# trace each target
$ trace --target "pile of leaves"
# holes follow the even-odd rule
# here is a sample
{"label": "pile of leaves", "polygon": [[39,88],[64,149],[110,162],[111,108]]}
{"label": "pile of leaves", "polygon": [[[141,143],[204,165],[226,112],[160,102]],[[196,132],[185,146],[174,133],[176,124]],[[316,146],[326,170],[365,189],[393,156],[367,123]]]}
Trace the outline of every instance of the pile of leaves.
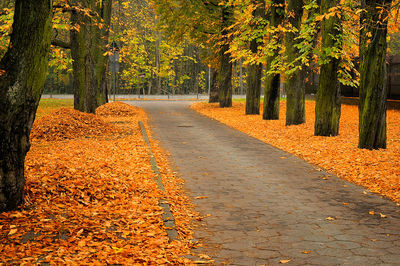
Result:
{"label": "pile of leaves", "polygon": [[111,102],[97,108],[96,110],[96,114],[102,116],[122,116],[120,117],[132,116],[136,114],[138,112],[136,108],[131,105],[121,102]]}
{"label": "pile of leaves", "polygon": [[315,102],[311,101],[306,101],[306,123],[302,125],[290,126],[285,126],[286,101],[280,103],[280,120],[268,121],[263,120],[261,115],[245,116],[245,103],[234,103],[233,108],[219,108],[217,104],[196,103],[191,107],[199,112],[263,141],[306,160],[342,178],[367,188],[371,191],[385,196],[399,203],[400,201],[400,110],[387,110],[387,149],[373,150],[358,149],[358,107],[354,105],[342,105],[342,112],[340,124],[340,135],[336,137],[326,137],[314,136]]}
{"label": "pile of leaves", "polygon": [[[114,123],[115,127],[129,127],[133,134],[104,138],[85,138],[60,141],[34,141],[26,159],[26,201],[20,210],[0,214],[0,261],[9,264],[34,264],[39,263],[62,264],[117,264],[128,265],[191,264],[184,256],[192,246],[192,220],[197,217],[182,189],[182,181],[173,173],[168,164],[165,153],[151,137],[145,112],[141,109],[136,108],[136,115],[129,117],[106,117],[107,122],[123,121],[124,123]],[[166,192],[160,191],[155,182],[147,147],[140,134],[138,124],[139,120],[143,121],[147,129],[156,159],[159,164]],[[176,221],[179,240],[169,243],[161,215],[162,211],[158,204],[161,197],[167,197]]]}
{"label": "pile of leaves", "polygon": [[100,117],[91,114],[80,112],[71,108],[60,108],[49,113],[36,120],[33,125],[30,137],[32,141],[37,141],[41,140],[50,141],[54,141],[87,137],[95,137],[116,132],[118,129],[111,124],[105,121]]}

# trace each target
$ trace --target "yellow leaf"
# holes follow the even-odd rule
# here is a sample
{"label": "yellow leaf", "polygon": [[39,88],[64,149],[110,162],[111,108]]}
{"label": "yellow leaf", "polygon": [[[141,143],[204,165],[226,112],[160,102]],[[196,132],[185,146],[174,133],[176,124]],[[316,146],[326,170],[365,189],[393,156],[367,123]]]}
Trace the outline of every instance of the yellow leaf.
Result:
{"label": "yellow leaf", "polygon": [[198,258],[209,260],[211,259],[208,255],[202,254],[197,255],[200,257]]}
{"label": "yellow leaf", "polygon": [[12,235],[16,233],[17,231],[17,229],[11,229],[8,234],[8,235]]}
{"label": "yellow leaf", "polygon": [[285,260],[280,260],[280,262],[281,264],[285,264],[291,261],[291,259],[287,259]]}
{"label": "yellow leaf", "polygon": [[381,218],[386,218],[388,216],[381,213],[379,213]]}
{"label": "yellow leaf", "polygon": [[123,248],[114,247],[113,245],[112,249],[116,251],[115,252],[119,253],[123,251]]}
{"label": "yellow leaf", "polygon": [[331,220],[335,220],[335,218],[331,217],[327,217],[326,220],[333,221]]}

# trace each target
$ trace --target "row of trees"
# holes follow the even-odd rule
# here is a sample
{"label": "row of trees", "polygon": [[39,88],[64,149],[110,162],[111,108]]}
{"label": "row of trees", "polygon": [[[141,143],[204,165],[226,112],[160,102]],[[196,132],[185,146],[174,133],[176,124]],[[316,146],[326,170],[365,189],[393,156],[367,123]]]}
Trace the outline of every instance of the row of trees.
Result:
{"label": "row of trees", "polygon": [[[305,1],[301,0],[238,0],[234,1],[212,0],[175,1],[161,0],[152,0],[150,4],[155,12],[148,13],[145,17],[154,16],[151,20],[162,26],[153,29],[146,35],[147,26],[142,23],[134,23],[129,26],[129,16],[119,16],[119,23],[126,23],[115,35],[118,41],[128,43],[127,47],[138,47],[133,51],[122,51],[132,56],[124,74],[128,83],[135,79],[134,73],[145,74],[146,79],[156,74],[156,88],[161,89],[161,84],[176,85],[179,81],[175,63],[180,58],[196,61],[202,56],[204,62],[214,67],[210,99],[219,101],[221,107],[232,106],[232,69],[234,62],[243,61],[248,68],[246,114],[255,114],[259,112],[262,67],[266,68],[265,81],[264,119],[277,119],[279,115],[279,83],[285,77],[287,93],[286,125],[305,123],[304,83],[313,62],[321,74],[316,107],[315,135],[338,135],[340,113],[339,82],[360,86],[360,134],[359,147],[373,149],[386,147],[386,40],[391,0],[362,0],[360,4],[352,1],[314,0]],[[3,56],[0,63],[0,211],[13,209],[23,202],[24,188],[24,160],[29,147],[29,136],[46,78],[50,48],[53,44],[52,58],[54,66],[60,65],[66,53],[71,55],[72,69],[75,109],[93,113],[96,107],[107,101],[107,60],[113,0],[15,0],[13,16],[12,33],[10,37],[1,38],[0,46],[6,44],[8,49],[0,50]],[[359,47],[360,75],[359,79],[352,77],[354,50],[354,46]],[[192,46],[184,40],[196,43],[198,57],[186,56],[185,49]],[[174,47],[163,41],[161,31],[165,32],[179,45]],[[146,55],[145,50],[153,44],[156,56],[153,63]],[[128,1],[118,1],[128,11],[136,8]],[[10,1],[0,3],[9,8]],[[2,23],[0,31],[7,31]],[[155,68],[144,69],[146,64]],[[137,34],[145,36],[138,40]],[[162,64],[163,57],[167,64]]]}
{"label": "row of trees", "polygon": [[[232,62],[242,59],[248,70],[246,104],[246,114],[258,114],[260,109],[261,78],[265,78],[264,95],[263,118],[267,120],[279,118],[280,83],[283,78],[286,83],[286,125],[295,125],[305,123],[305,84],[311,71],[318,71],[320,75],[316,101],[315,136],[335,136],[339,134],[340,107],[340,84],[355,86],[359,86],[360,95],[359,108],[359,147],[370,149],[386,148],[386,100],[387,88],[386,57],[388,23],[391,28],[396,28],[397,3],[392,4],[392,0],[355,1],[351,0],[241,0],[232,1],[212,0],[177,1],[153,0],[162,25],[166,25],[167,31],[173,39],[182,39],[184,35],[208,49],[210,55],[206,59],[216,70],[216,83],[213,87],[218,91],[220,107],[230,107],[232,103]],[[359,60],[359,70],[355,69],[354,61]],[[264,65],[266,70],[264,77],[261,72]],[[216,97],[211,97],[210,101],[215,101]]]}
{"label": "row of trees", "polygon": [[[60,47],[69,50],[72,58],[74,97],[74,108],[86,112],[94,112],[97,107],[107,101],[106,86],[107,48],[111,15],[112,0],[73,0],[69,1],[65,0],[56,1],[48,0],[16,0],[14,4],[8,0],[5,4],[4,11],[8,14],[13,14],[11,36],[2,36],[2,44],[6,43],[8,48],[3,50],[4,55],[0,62],[0,200],[0,211],[14,209],[23,202],[24,190],[24,160],[30,146],[29,141],[29,136],[46,78],[48,65],[62,65],[63,54],[56,54]],[[49,55],[51,43],[54,47],[51,59],[49,64]]]}

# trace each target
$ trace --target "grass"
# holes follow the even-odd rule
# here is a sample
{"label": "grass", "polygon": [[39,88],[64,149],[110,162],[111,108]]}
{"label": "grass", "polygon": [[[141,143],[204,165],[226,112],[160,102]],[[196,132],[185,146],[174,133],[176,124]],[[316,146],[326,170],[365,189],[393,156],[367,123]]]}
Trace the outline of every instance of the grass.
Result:
{"label": "grass", "polygon": [[39,103],[39,106],[36,115],[36,119],[42,117],[42,116],[47,114],[55,109],[63,107],[73,108],[73,99],[41,99]]}

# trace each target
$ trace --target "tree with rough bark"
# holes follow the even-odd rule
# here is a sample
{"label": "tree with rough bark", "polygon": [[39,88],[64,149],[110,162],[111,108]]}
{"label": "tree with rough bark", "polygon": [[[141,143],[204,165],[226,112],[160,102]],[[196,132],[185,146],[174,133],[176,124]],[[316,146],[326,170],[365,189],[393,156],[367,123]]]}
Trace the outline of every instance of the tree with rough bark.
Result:
{"label": "tree with rough bark", "polygon": [[13,27],[8,50],[0,62],[0,183],[0,211],[13,210],[23,203],[25,178],[24,173],[24,163],[26,154],[30,147],[29,136],[41,95],[46,76],[51,37],[51,32],[53,9],[53,0],[16,0],[15,7]]}
{"label": "tree with rough bark", "polygon": [[211,76],[210,87],[209,103],[215,103],[219,102],[219,97],[218,92],[219,92],[217,80],[218,72],[214,69],[212,68]]}
{"label": "tree with rough bark", "polygon": [[290,25],[290,29],[285,36],[286,59],[289,64],[290,71],[288,72],[286,82],[286,92],[287,96],[286,105],[286,125],[296,125],[305,123],[305,70],[298,58],[300,57],[299,47],[297,45],[301,42],[297,37],[300,28],[303,15],[303,0],[287,0],[286,22]]}
{"label": "tree with rough bark", "polygon": [[334,8],[339,4],[337,0],[321,0],[321,12],[323,16],[326,16],[321,23],[322,48],[320,62],[320,74],[315,111],[315,124],[314,135],[319,136],[335,136],[339,134],[339,124],[341,112],[341,105],[340,84],[338,78],[338,74],[340,59],[337,49],[341,49],[342,43],[341,39],[342,35],[340,21],[337,13],[327,16],[331,11]]}
{"label": "tree with rough bark", "polygon": [[[255,62],[248,65],[247,69],[248,73],[247,78],[247,82],[248,86],[246,94],[246,107],[245,112],[247,115],[252,114],[259,114],[260,110],[261,83],[263,66],[260,62]],[[255,33],[252,38],[250,42],[250,51],[254,54],[258,54],[259,48],[263,42],[262,38],[262,34],[257,34],[258,31],[263,31],[264,25],[262,22],[266,20],[266,8],[264,0],[253,0],[252,3],[255,6],[252,14],[254,18],[250,26]]]}
{"label": "tree with rough bark", "polygon": [[387,34],[388,16],[392,0],[361,0],[361,6],[362,12],[360,18],[360,22],[361,26],[359,51],[360,57],[360,87],[359,92],[360,96],[359,107],[359,148],[372,149],[386,148],[386,115],[387,79],[386,53],[387,43]]}
{"label": "tree with rough bark", "polygon": [[108,58],[107,56],[109,29],[111,17],[112,0],[105,0],[101,1],[93,0],[75,0],[71,3],[76,7],[72,9],[70,37],[71,45],[71,54],[73,61],[73,74],[74,78],[73,82],[74,92],[74,108],[82,112],[94,113],[97,107],[108,101],[107,90],[107,81],[106,74]]}
{"label": "tree with rough bark", "polygon": [[220,61],[219,64],[219,69],[217,79],[219,91],[219,105],[221,108],[230,107],[232,106],[232,61],[231,54],[229,51],[229,40],[227,36],[228,34],[228,27],[231,26],[233,17],[233,9],[229,6],[223,5],[221,9],[221,17],[222,21],[221,26],[221,42],[219,54]]}
{"label": "tree with rough bark", "polygon": [[[279,119],[280,86],[280,81],[281,75],[273,70],[272,66],[274,61],[279,59],[279,51],[280,45],[282,41],[282,36],[279,32],[274,34],[270,34],[269,39],[270,43],[272,43],[270,52],[267,56],[266,63],[266,76],[264,92],[263,117],[264,120],[275,120]],[[282,24],[284,17],[284,0],[274,0],[271,4],[269,15],[270,23],[270,28],[276,29]]]}

